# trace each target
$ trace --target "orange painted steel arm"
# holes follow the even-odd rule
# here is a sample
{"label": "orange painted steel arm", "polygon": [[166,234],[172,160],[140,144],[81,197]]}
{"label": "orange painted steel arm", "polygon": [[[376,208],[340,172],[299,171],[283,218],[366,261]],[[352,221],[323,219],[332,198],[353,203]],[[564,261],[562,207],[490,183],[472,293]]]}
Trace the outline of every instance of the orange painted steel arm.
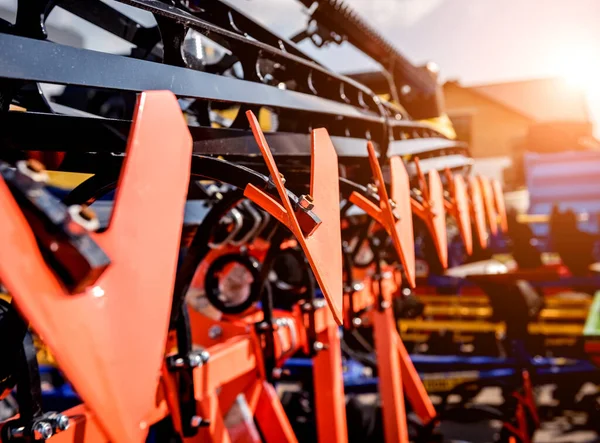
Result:
{"label": "orange painted steel arm", "polygon": [[415,287],[415,275],[414,242],[412,224],[412,217],[409,204],[409,190],[404,179],[400,166],[395,159],[393,164],[395,171],[392,175],[392,189],[399,202],[391,202],[386,189],[382,171],[374,148],[371,142],[367,143],[369,160],[378,191],[379,199],[379,208],[363,196],[355,192],[350,195],[349,201],[366,212],[374,219],[383,226],[392,239],[395,249],[404,267],[409,286]]}
{"label": "orange painted steel arm", "polygon": [[448,211],[456,220],[463,243],[467,254],[471,256],[473,248],[473,237],[471,223],[470,211],[466,185],[463,177],[459,174],[452,174],[448,168],[445,172],[448,184],[449,192],[449,201],[446,199],[446,207]]}
{"label": "orange painted steel arm", "polygon": [[496,235],[498,231],[498,217],[496,211],[493,192],[492,187],[488,178],[480,175],[478,178],[481,188],[487,222],[491,232],[494,235]]}
{"label": "orange painted steel arm", "polygon": [[257,371],[257,362],[255,354],[256,350],[255,345],[252,339],[246,336],[238,336],[207,349],[210,355],[209,363],[194,369],[194,375],[195,395],[196,399],[200,401],[204,398],[210,396],[218,388],[226,384],[251,371]]}
{"label": "orange painted steel arm", "polygon": [[[373,319],[375,348],[378,361],[378,371],[379,391],[382,403],[384,432],[386,442],[408,443],[408,428],[406,418],[403,387],[403,376],[400,364],[400,357],[394,335],[396,328],[392,310],[389,306],[383,309],[374,309],[371,314]],[[389,300],[391,295],[384,284],[384,299]]]}
{"label": "orange painted steel arm", "polygon": [[501,183],[496,179],[492,179],[491,183],[494,199],[495,207],[497,214],[499,218],[499,222],[502,232],[506,233],[508,230],[508,222],[504,196]]}
{"label": "orange painted steel arm", "polygon": [[263,381],[260,387],[255,409],[255,417],[261,432],[267,443],[277,443],[284,442],[295,443],[297,440],[290,423],[273,386],[268,383]]}
{"label": "orange painted steel arm", "polygon": [[474,222],[475,228],[474,233],[478,241],[481,248],[486,248],[488,240],[485,217],[485,211],[480,182],[474,176],[468,176],[471,215],[471,218]]}
{"label": "orange painted steel arm", "polygon": [[414,366],[398,332],[395,330],[393,334],[398,352],[403,384],[408,398],[415,412],[423,424],[429,423],[436,418],[436,411],[422,382]]}
{"label": "orange painted steel arm", "polygon": [[443,268],[447,268],[448,256],[448,250],[445,211],[445,202],[442,183],[438,171],[433,169],[428,172],[428,180],[427,182],[421,169],[419,160],[416,156],[414,160],[422,196],[422,202],[411,199],[411,206],[414,214],[424,221],[432,237],[438,257]]}
{"label": "orange painted steel arm", "polygon": [[[337,323],[341,325],[343,321],[342,310],[343,287],[340,219],[339,180],[337,155],[326,130],[320,129],[312,131],[311,144],[311,177],[310,190],[314,203],[313,212],[323,221],[309,235],[304,234],[297,219],[282,179],[272,154],[256,118],[249,110],[246,114],[255,138],[264,158],[272,179],[277,189],[281,203],[266,193],[252,186],[246,188],[245,195],[267,211],[274,210],[274,214],[295,236],[303,250]],[[285,210],[286,216],[281,213],[281,206]]]}
{"label": "orange painted steel arm", "polygon": [[[116,443],[144,441],[149,424],[146,419],[155,413],[156,393],[165,347],[178,250],[189,178],[192,140],[175,96],[167,91],[145,92],[139,96],[120,179],[110,225],[107,232],[92,235],[112,260],[112,264],[103,274],[95,286],[84,293],[75,295],[68,294],[45,263],[28,224],[4,182],[0,180],[0,240],[3,246],[0,251],[0,279],[13,296],[18,309],[44,339],[63,371],[103,429],[108,439]],[[147,221],[148,214],[155,214],[151,222]]]}
{"label": "orange painted steel arm", "polygon": [[[324,349],[313,358],[313,379],[318,441],[323,443],[330,442],[336,442],[343,443],[348,441],[344,388],[342,369],[341,348],[338,328],[331,318],[327,323],[329,324],[317,334],[317,340],[325,344]],[[329,312],[325,312],[327,316],[331,317]]]}
{"label": "orange painted steel arm", "polygon": [[231,441],[229,433],[225,425],[219,402],[219,398],[216,391],[205,397],[198,404],[198,413],[204,418],[209,420],[210,424],[206,427],[201,427],[196,437],[184,439],[185,443],[199,442],[206,443],[230,443]]}

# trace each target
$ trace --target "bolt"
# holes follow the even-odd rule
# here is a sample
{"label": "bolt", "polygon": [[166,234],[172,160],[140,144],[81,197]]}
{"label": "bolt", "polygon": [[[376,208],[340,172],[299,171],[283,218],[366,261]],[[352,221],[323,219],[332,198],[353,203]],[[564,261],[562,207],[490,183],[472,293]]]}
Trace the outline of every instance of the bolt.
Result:
{"label": "bolt", "polygon": [[307,302],[302,305],[302,310],[306,312],[310,312],[311,311],[313,306],[309,303]]}
{"label": "bolt", "polygon": [[222,328],[218,325],[214,325],[209,328],[208,333],[210,339],[215,340],[221,337],[223,332]]}
{"label": "bolt", "polygon": [[45,183],[50,179],[47,173],[43,164],[36,160],[31,159],[26,161],[19,161],[15,164],[18,171],[27,176],[36,182]]}
{"label": "bolt", "polygon": [[324,308],[326,303],[324,299],[316,299],[318,300],[314,300],[313,305],[315,308],[316,309]]}
{"label": "bolt", "polygon": [[189,367],[194,368],[202,365],[203,363],[201,355],[197,353],[191,353],[189,357]]}
{"label": "bolt", "polygon": [[269,330],[269,325],[268,323],[263,321],[258,324],[258,329],[261,331],[265,331]]}
{"label": "bolt", "polygon": [[210,423],[210,421],[196,415],[195,415],[191,417],[190,423],[191,427],[196,428],[203,426],[208,426]]}
{"label": "bolt", "polygon": [[369,183],[367,186],[367,190],[372,194],[376,194],[378,193],[378,189],[373,183]]}
{"label": "bolt", "polygon": [[204,363],[208,362],[210,358],[210,354],[208,351],[204,350],[200,352],[200,355],[203,363]]}
{"label": "bolt", "polygon": [[173,368],[181,368],[185,366],[185,362],[183,358],[179,357],[175,358],[171,357],[169,360],[169,366]]}
{"label": "bolt", "polygon": [[88,231],[94,231],[98,230],[100,226],[99,221],[95,214],[93,210],[84,205],[70,205],[68,209],[69,214],[74,224],[71,225],[73,230],[78,230],[77,226],[84,229]]}
{"label": "bolt", "polygon": [[70,423],[69,419],[66,415],[60,414],[53,420],[55,420],[55,424],[56,428],[60,431],[64,431],[68,429],[70,425]]}
{"label": "bolt", "polygon": [[352,322],[355,327],[361,326],[362,324],[362,319],[358,317],[356,317],[352,319]]}
{"label": "bolt", "polygon": [[323,343],[319,341],[315,341],[313,345],[313,347],[314,351],[318,352],[324,350],[325,348],[324,344]]}
{"label": "bolt", "polygon": [[272,375],[274,379],[280,379],[283,373],[283,370],[280,368],[274,368],[272,372]]}
{"label": "bolt", "polygon": [[53,428],[48,422],[44,421],[39,421],[34,425],[32,429],[35,439],[39,439],[46,440],[53,436]]}
{"label": "bolt", "polygon": [[80,216],[87,221],[92,221],[96,219],[96,215],[95,213],[91,208],[86,205],[81,205],[81,209],[79,213]]}
{"label": "bolt", "polygon": [[314,201],[313,197],[309,194],[307,194],[301,196],[298,202],[298,205],[305,211],[309,211],[313,209],[314,207]]}
{"label": "bolt", "polygon": [[352,289],[356,292],[360,291],[364,289],[364,284],[362,282],[358,282],[353,284]]}
{"label": "bolt", "polygon": [[391,303],[389,301],[385,300],[383,301],[382,301],[380,305],[382,309],[387,309],[391,307]]}
{"label": "bolt", "polygon": [[389,201],[389,206],[390,206],[392,210],[396,209],[397,205],[396,205],[395,201],[390,198]]}
{"label": "bolt", "polygon": [[20,439],[24,437],[25,433],[25,427],[21,426],[15,428],[9,429],[9,440],[16,439]]}
{"label": "bolt", "polygon": [[282,184],[285,184],[286,182],[285,176],[281,173],[279,173],[279,174]]}

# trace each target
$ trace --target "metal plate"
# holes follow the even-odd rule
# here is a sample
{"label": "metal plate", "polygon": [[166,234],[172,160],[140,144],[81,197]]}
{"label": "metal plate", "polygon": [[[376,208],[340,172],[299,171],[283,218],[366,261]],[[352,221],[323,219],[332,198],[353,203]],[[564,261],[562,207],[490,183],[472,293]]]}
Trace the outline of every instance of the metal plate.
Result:
{"label": "metal plate", "polygon": [[488,177],[479,175],[478,179],[481,185],[481,188],[485,211],[487,221],[490,231],[492,235],[496,235],[498,231],[498,219],[495,207],[493,191]]}
{"label": "metal plate", "polygon": [[169,91],[146,92],[140,96],[116,196],[115,206],[108,231],[92,236],[108,254],[112,263],[94,287],[81,294],[68,295],[45,264],[29,227],[4,182],[0,180],[0,210],[3,215],[0,222],[0,278],[13,296],[20,311],[46,343],[63,371],[85,403],[94,413],[109,440],[115,442],[144,442],[150,423],[146,422],[156,408],[156,395],[160,372],[164,357],[179,244],[189,177],[192,141],[175,97]]}
{"label": "metal plate", "polygon": [[495,208],[499,219],[499,223],[501,231],[505,233],[508,231],[508,224],[506,208],[505,203],[504,196],[501,183],[497,179],[493,179],[491,182],[495,205]]}
{"label": "metal plate", "polygon": [[414,238],[410,194],[410,184],[408,175],[404,163],[400,157],[397,156],[390,158],[391,180],[390,186],[391,198],[396,204],[395,212],[401,217],[395,223],[395,229],[398,239],[397,250],[400,256],[409,285],[414,288],[416,275]]}
{"label": "metal plate", "polygon": [[466,185],[463,177],[459,174],[453,174],[452,198],[455,206],[455,212],[460,233],[462,239],[464,244],[466,253],[471,256],[473,248],[473,243],[470,212]]}
{"label": "metal plate", "polygon": [[437,170],[431,170],[428,174],[429,202],[430,208],[430,221],[429,226],[440,262],[443,268],[447,268],[448,260],[448,254],[447,235],[443,185],[441,181],[440,176]]}
{"label": "metal plate", "polygon": [[[293,233],[306,255],[315,276],[337,323],[342,325],[343,286],[341,232],[340,225],[340,205],[338,159],[326,129],[313,130],[311,148],[311,194],[314,199],[313,212],[320,218],[321,223],[311,235],[305,236],[301,229],[275,161],[257,119],[249,110],[246,114],[257,143],[262,153],[272,179],[276,187],[282,203],[273,201],[266,194],[247,187],[244,194],[284,223]],[[269,211],[264,203],[269,204]],[[279,213],[270,212],[274,209]]]}
{"label": "metal plate", "polygon": [[481,248],[487,248],[487,237],[488,239],[485,217],[485,212],[480,183],[475,176],[469,176],[468,180],[469,186],[470,206],[472,218],[475,226],[474,237],[475,241],[478,241]]}

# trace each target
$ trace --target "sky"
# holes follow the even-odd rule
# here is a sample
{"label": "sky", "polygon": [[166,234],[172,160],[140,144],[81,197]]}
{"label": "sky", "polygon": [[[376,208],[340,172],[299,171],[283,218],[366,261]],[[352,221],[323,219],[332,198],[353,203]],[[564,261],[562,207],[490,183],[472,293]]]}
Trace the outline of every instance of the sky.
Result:
{"label": "sky", "polygon": [[[583,88],[588,96],[588,107],[596,126],[596,135],[600,133],[600,0],[345,0],[414,64],[424,64],[431,61],[439,65],[442,80],[459,80],[462,85],[472,85],[557,76],[564,76],[575,87]],[[284,36],[292,36],[306,24],[306,18],[296,12],[303,10],[300,2],[295,0],[229,0],[235,5]],[[351,48],[335,46],[320,51],[307,42],[301,45],[304,50],[332,69],[343,72],[355,72],[375,67],[374,63]]]}
{"label": "sky", "polygon": [[[584,89],[588,95],[589,110],[596,125],[596,134],[600,136],[600,0],[345,0],[414,64],[424,64],[431,61],[439,66],[441,80],[458,80],[463,86],[557,76],[564,76],[575,87]],[[290,37],[303,28],[307,20],[302,4],[296,0],[227,0],[284,37]],[[374,62],[347,45],[318,49],[306,40],[300,47],[329,68],[345,73],[377,68]],[[99,39],[94,29],[83,28],[81,20],[61,10],[55,10],[49,20],[58,26],[83,33],[86,45],[93,49],[110,51],[118,42],[116,37],[107,38],[105,33]],[[18,0],[0,0],[0,7],[14,8]]]}

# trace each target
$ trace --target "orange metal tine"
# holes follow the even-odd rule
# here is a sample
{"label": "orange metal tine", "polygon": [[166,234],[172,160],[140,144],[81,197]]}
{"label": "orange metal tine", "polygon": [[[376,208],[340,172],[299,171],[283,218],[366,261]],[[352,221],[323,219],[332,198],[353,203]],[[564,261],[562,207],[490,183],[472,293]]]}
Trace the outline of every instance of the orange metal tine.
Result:
{"label": "orange metal tine", "polygon": [[390,189],[391,197],[396,206],[394,212],[399,215],[399,219],[395,221],[395,229],[398,235],[402,249],[401,260],[410,285],[414,287],[414,283],[416,279],[414,236],[410,192],[410,180],[403,161],[399,156],[390,158],[390,168],[391,172]]}
{"label": "orange metal tine", "polygon": [[219,403],[219,399],[216,390],[198,402],[198,412],[200,416],[206,419],[210,422],[208,426],[200,428],[197,436],[183,439],[185,443],[230,443],[231,439],[227,428],[225,425],[223,415]]}
{"label": "orange metal tine", "polygon": [[469,203],[466,185],[463,177],[459,174],[452,174],[448,168],[445,171],[449,189],[449,197],[450,199],[448,207],[450,212],[457,222],[462,240],[467,254],[471,256],[473,248],[473,238]]}
{"label": "orange metal tine", "polygon": [[255,410],[255,418],[262,434],[267,443],[281,443],[286,442],[293,443],[298,442],[287,416],[276,392],[272,385],[263,380],[260,390]]}
{"label": "orange metal tine", "polygon": [[499,219],[500,227],[502,232],[506,233],[508,230],[508,224],[506,208],[505,203],[504,196],[501,183],[496,179],[492,179],[491,183],[494,197],[495,206]]}
{"label": "orange metal tine", "polygon": [[[400,358],[394,334],[396,329],[392,308],[388,306],[383,309],[373,309],[372,314],[374,329],[375,348],[378,361],[378,369],[379,391],[382,401],[384,433],[386,442],[391,442],[408,443],[408,430],[403,388],[403,376],[400,364]],[[388,303],[391,299],[391,289],[389,279],[383,279],[382,284],[384,298]]]}
{"label": "orange metal tine", "polygon": [[487,222],[491,232],[494,235],[496,235],[498,231],[498,218],[495,207],[493,192],[490,182],[489,178],[481,175],[479,175],[478,180],[481,186],[481,188]]}
{"label": "orange metal tine", "polygon": [[481,188],[479,181],[478,179],[472,176],[468,177],[471,214],[471,218],[474,222],[475,228],[475,234],[481,248],[487,248],[487,231],[485,219],[485,212]]}
{"label": "orange metal tine", "polygon": [[[172,294],[188,184],[192,147],[192,140],[175,96],[169,91],[144,92],[139,96],[117,192],[111,221],[107,232],[92,235],[113,261],[94,287],[81,294],[69,295],[45,263],[26,220],[4,182],[0,180],[0,238],[3,246],[0,252],[0,279],[12,295],[18,309],[43,338],[65,374],[102,427],[108,439],[114,442],[144,442],[149,424],[147,418],[155,414],[157,387],[166,344]],[[152,223],[147,221],[148,214],[153,214]]]}
{"label": "orange metal tine", "polygon": [[427,182],[421,169],[419,159],[415,158],[414,160],[423,198],[421,203],[411,198],[411,205],[414,213],[426,223],[432,237],[438,257],[443,268],[447,268],[448,254],[447,236],[445,212],[445,204],[443,186],[438,171],[433,168],[428,174],[428,180]]}
{"label": "orange metal tine", "polygon": [[281,204],[263,191],[249,184],[243,194],[270,213],[291,230],[305,253],[315,276],[337,323],[341,325],[343,321],[342,309],[343,299],[343,277],[340,214],[339,180],[337,155],[326,130],[322,129],[313,130],[311,148],[311,176],[310,191],[314,201],[314,212],[322,222],[310,235],[305,235],[301,229],[280,174],[264,135],[254,114],[249,110],[246,114],[255,137],[280,196]]}
{"label": "orange metal tine", "polygon": [[317,340],[325,346],[313,359],[313,379],[318,441],[323,443],[330,442],[343,443],[348,441],[345,401],[340,339],[338,329],[328,312],[329,320],[325,329],[318,333]]}
{"label": "orange metal tine", "polygon": [[[415,275],[414,242],[412,223],[412,214],[405,200],[400,203],[394,201],[393,208],[386,189],[382,171],[378,161],[376,152],[371,142],[367,143],[369,160],[378,191],[379,199],[379,207],[360,194],[353,192],[348,200],[363,210],[383,227],[391,237],[396,251],[404,267],[409,286],[414,288],[416,283]],[[410,199],[409,189],[402,190],[403,176],[396,162],[396,170],[393,177],[399,182],[391,184],[400,201],[402,197]]]}
{"label": "orange metal tine", "polygon": [[398,335],[397,329],[392,332],[394,336],[396,345],[398,352],[403,384],[406,394],[413,409],[423,424],[427,424],[436,419],[437,414],[434,406],[430,399],[419,375],[414,366],[399,334]]}

